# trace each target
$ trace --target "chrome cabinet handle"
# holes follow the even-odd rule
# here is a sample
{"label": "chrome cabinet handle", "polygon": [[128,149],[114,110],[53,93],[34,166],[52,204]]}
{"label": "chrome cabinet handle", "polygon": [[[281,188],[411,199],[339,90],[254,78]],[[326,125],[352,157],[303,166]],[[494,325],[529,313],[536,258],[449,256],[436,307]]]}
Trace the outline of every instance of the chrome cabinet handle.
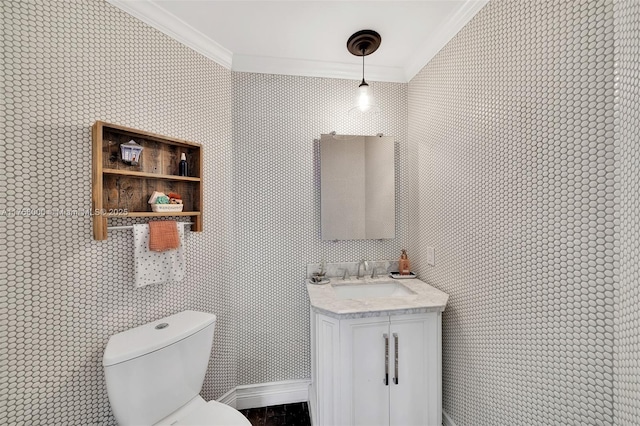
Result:
{"label": "chrome cabinet handle", "polygon": [[383,334],[383,338],[385,339],[385,375],[383,381],[386,386],[388,386],[388,372],[389,364],[388,366],[389,360],[389,341],[388,334]]}
{"label": "chrome cabinet handle", "polygon": [[397,333],[393,333],[394,340],[395,346],[395,376],[393,380],[396,385],[400,384],[399,383],[398,362],[398,354],[399,350],[398,343],[398,335]]}

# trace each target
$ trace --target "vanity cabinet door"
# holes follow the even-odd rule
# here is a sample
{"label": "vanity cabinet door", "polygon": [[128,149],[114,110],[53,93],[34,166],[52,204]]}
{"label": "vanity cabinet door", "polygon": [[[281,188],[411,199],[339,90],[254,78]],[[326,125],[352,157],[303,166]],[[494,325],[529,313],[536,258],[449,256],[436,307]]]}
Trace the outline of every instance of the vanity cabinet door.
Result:
{"label": "vanity cabinet door", "polygon": [[391,376],[390,371],[391,366],[389,332],[389,316],[381,317],[357,319],[341,321],[341,347],[342,421],[342,425],[389,426],[389,393]]}
{"label": "vanity cabinet door", "polygon": [[341,401],[340,392],[340,343],[339,339],[340,331],[340,320],[317,314],[312,311],[311,316],[311,355],[312,379],[313,385],[310,390],[309,401],[315,424],[319,426],[340,424],[339,421]]}
{"label": "vanity cabinet door", "polygon": [[390,426],[431,425],[441,425],[440,404],[440,386],[439,322],[440,313],[435,312],[425,314],[391,317],[389,330],[390,342]]}
{"label": "vanity cabinet door", "polygon": [[350,426],[354,425],[373,426],[409,426],[414,425],[429,426],[442,424],[441,404],[441,312],[396,316],[386,316],[356,319],[336,319],[312,312],[312,385],[310,397],[310,407],[315,424],[319,426]]}

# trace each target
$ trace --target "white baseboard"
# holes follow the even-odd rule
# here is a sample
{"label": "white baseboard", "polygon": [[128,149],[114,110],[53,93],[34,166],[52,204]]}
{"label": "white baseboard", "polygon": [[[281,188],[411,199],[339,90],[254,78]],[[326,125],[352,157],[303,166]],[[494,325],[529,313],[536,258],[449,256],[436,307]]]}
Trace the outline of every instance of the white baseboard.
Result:
{"label": "white baseboard", "polygon": [[257,384],[239,386],[229,391],[217,400],[231,406],[239,410],[245,409],[300,402],[307,402],[309,397],[309,387],[311,382],[307,379],[302,380],[295,380]]}
{"label": "white baseboard", "polygon": [[233,388],[220,397],[217,401],[225,404],[230,406],[234,408],[236,408],[237,398],[236,392],[236,388]]}
{"label": "white baseboard", "polygon": [[448,414],[443,410],[442,412],[443,420],[443,426],[456,426],[455,424]]}

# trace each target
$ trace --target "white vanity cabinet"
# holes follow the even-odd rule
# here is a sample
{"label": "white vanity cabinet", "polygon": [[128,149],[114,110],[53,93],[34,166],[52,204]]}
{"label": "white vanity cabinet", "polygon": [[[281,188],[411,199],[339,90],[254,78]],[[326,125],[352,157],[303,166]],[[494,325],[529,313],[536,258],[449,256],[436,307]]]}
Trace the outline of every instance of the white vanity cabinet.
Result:
{"label": "white vanity cabinet", "polygon": [[312,387],[310,394],[310,401],[315,426],[384,425],[398,426],[421,425],[441,425],[441,311],[403,315],[384,315],[361,318],[342,318],[325,315],[311,309]]}

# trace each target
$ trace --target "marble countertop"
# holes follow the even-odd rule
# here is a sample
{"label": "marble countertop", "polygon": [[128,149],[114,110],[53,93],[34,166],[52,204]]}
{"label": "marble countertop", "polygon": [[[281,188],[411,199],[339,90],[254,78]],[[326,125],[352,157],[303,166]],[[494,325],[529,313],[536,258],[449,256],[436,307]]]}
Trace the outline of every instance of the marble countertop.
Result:
{"label": "marble countertop", "polygon": [[[389,277],[355,280],[343,280],[335,278],[330,278],[330,284],[314,284],[307,280],[307,289],[312,309],[316,312],[340,319],[371,317],[387,315],[399,315],[421,313],[437,311],[444,311],[449,296],[443,292],[418,279],[404,279],[396,280]],[[367,299],[339,299],[332,286],[347,285],[357,285],[383,283],[385,282],[394,282],[406,287],[415,293],[407,296],[366,298]]]}

